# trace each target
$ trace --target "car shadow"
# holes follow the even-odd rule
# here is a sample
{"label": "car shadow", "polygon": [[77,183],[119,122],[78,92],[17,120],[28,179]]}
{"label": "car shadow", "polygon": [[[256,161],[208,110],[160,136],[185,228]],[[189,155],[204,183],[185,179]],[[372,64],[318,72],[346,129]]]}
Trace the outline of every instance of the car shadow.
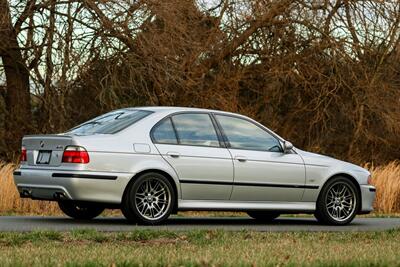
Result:
{"label": "car shadow", "polygon": [[190,225],[197,224],[201,225],[205,224],[212,225],[267,225],[265,224],[272,225],[292,225],[290,224],[302,225],[319,224],[316,220],[312,218],[278,218],[272,221],[259,221],[251,218],[245,217],[231,217],[225,218],[227,217],[222,218],[216,217],[174,217],[176,218],[171,218],[165,223],[171,225]]}

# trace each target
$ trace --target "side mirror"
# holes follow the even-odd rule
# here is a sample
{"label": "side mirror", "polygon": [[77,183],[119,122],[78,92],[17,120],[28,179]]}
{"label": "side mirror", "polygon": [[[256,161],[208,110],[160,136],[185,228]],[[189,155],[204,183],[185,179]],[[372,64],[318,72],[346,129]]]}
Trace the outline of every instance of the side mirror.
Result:
{"label": "side mirror", "polygon": [[292,143],[288,141],[284,141],[283,145],[284,153],[291,153],[289,152],[293,149],[293,145]]}

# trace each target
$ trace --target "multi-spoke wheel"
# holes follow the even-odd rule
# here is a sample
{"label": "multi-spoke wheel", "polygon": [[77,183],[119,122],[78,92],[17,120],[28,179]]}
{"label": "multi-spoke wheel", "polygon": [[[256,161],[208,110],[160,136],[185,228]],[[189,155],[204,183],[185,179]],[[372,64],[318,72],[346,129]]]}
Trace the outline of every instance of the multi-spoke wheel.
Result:
{"label": "multi-spoke wheel", "polygon": [[146,173],[135,180],[128,189],[127,193],[123,202],[122,210],[125,217],[131,221],[148,224],[156,224],[161,222],[168,218],[174,207],[175,201],[175,194],[172,186],[168,179],[158,173]]}
{"label": "multi-spoke wheel", "polygon": [[354,218],[359,208],[360,203],[360,199],[359,194],[355,185],[348,179],[344,177],[337,177],[327,182],[327,183],[322,189],[319,197],[317,203],[317,209],[315,215],[318,220],[324,223],[339,225],[344,225],[350,223]]}

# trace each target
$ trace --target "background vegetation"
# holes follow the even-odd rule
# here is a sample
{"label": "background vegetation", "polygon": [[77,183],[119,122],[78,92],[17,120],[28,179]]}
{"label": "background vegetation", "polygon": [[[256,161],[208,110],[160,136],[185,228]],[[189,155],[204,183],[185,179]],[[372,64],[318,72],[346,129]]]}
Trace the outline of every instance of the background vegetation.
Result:
{"label": "background vegetation", "polygon": [[359,163],[370,162],[381,164],[400,158],[400,2],[371,0],[206,0],[104,0],[100,1],[90,0],[0,0],[0,156],[6,160],[15,159],[22,134],[62,132],[74,125],[98,114],[121,107],[144,105],[173,105],[212,108],[243,113],[260,121],[301,148],[324,153]]}

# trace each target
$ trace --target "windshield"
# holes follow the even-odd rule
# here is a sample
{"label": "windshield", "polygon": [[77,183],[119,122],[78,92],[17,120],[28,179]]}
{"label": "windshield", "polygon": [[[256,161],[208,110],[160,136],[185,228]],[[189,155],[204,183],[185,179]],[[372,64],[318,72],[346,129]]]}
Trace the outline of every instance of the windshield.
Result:
{"label": "windshield", "polygon": [[66,133],[80,135],[103,134],[113,134],[118,132],[130,126],[153,112],[150,111],[137,110],[118,110],[102,115],[84,123],[71,129]]}

